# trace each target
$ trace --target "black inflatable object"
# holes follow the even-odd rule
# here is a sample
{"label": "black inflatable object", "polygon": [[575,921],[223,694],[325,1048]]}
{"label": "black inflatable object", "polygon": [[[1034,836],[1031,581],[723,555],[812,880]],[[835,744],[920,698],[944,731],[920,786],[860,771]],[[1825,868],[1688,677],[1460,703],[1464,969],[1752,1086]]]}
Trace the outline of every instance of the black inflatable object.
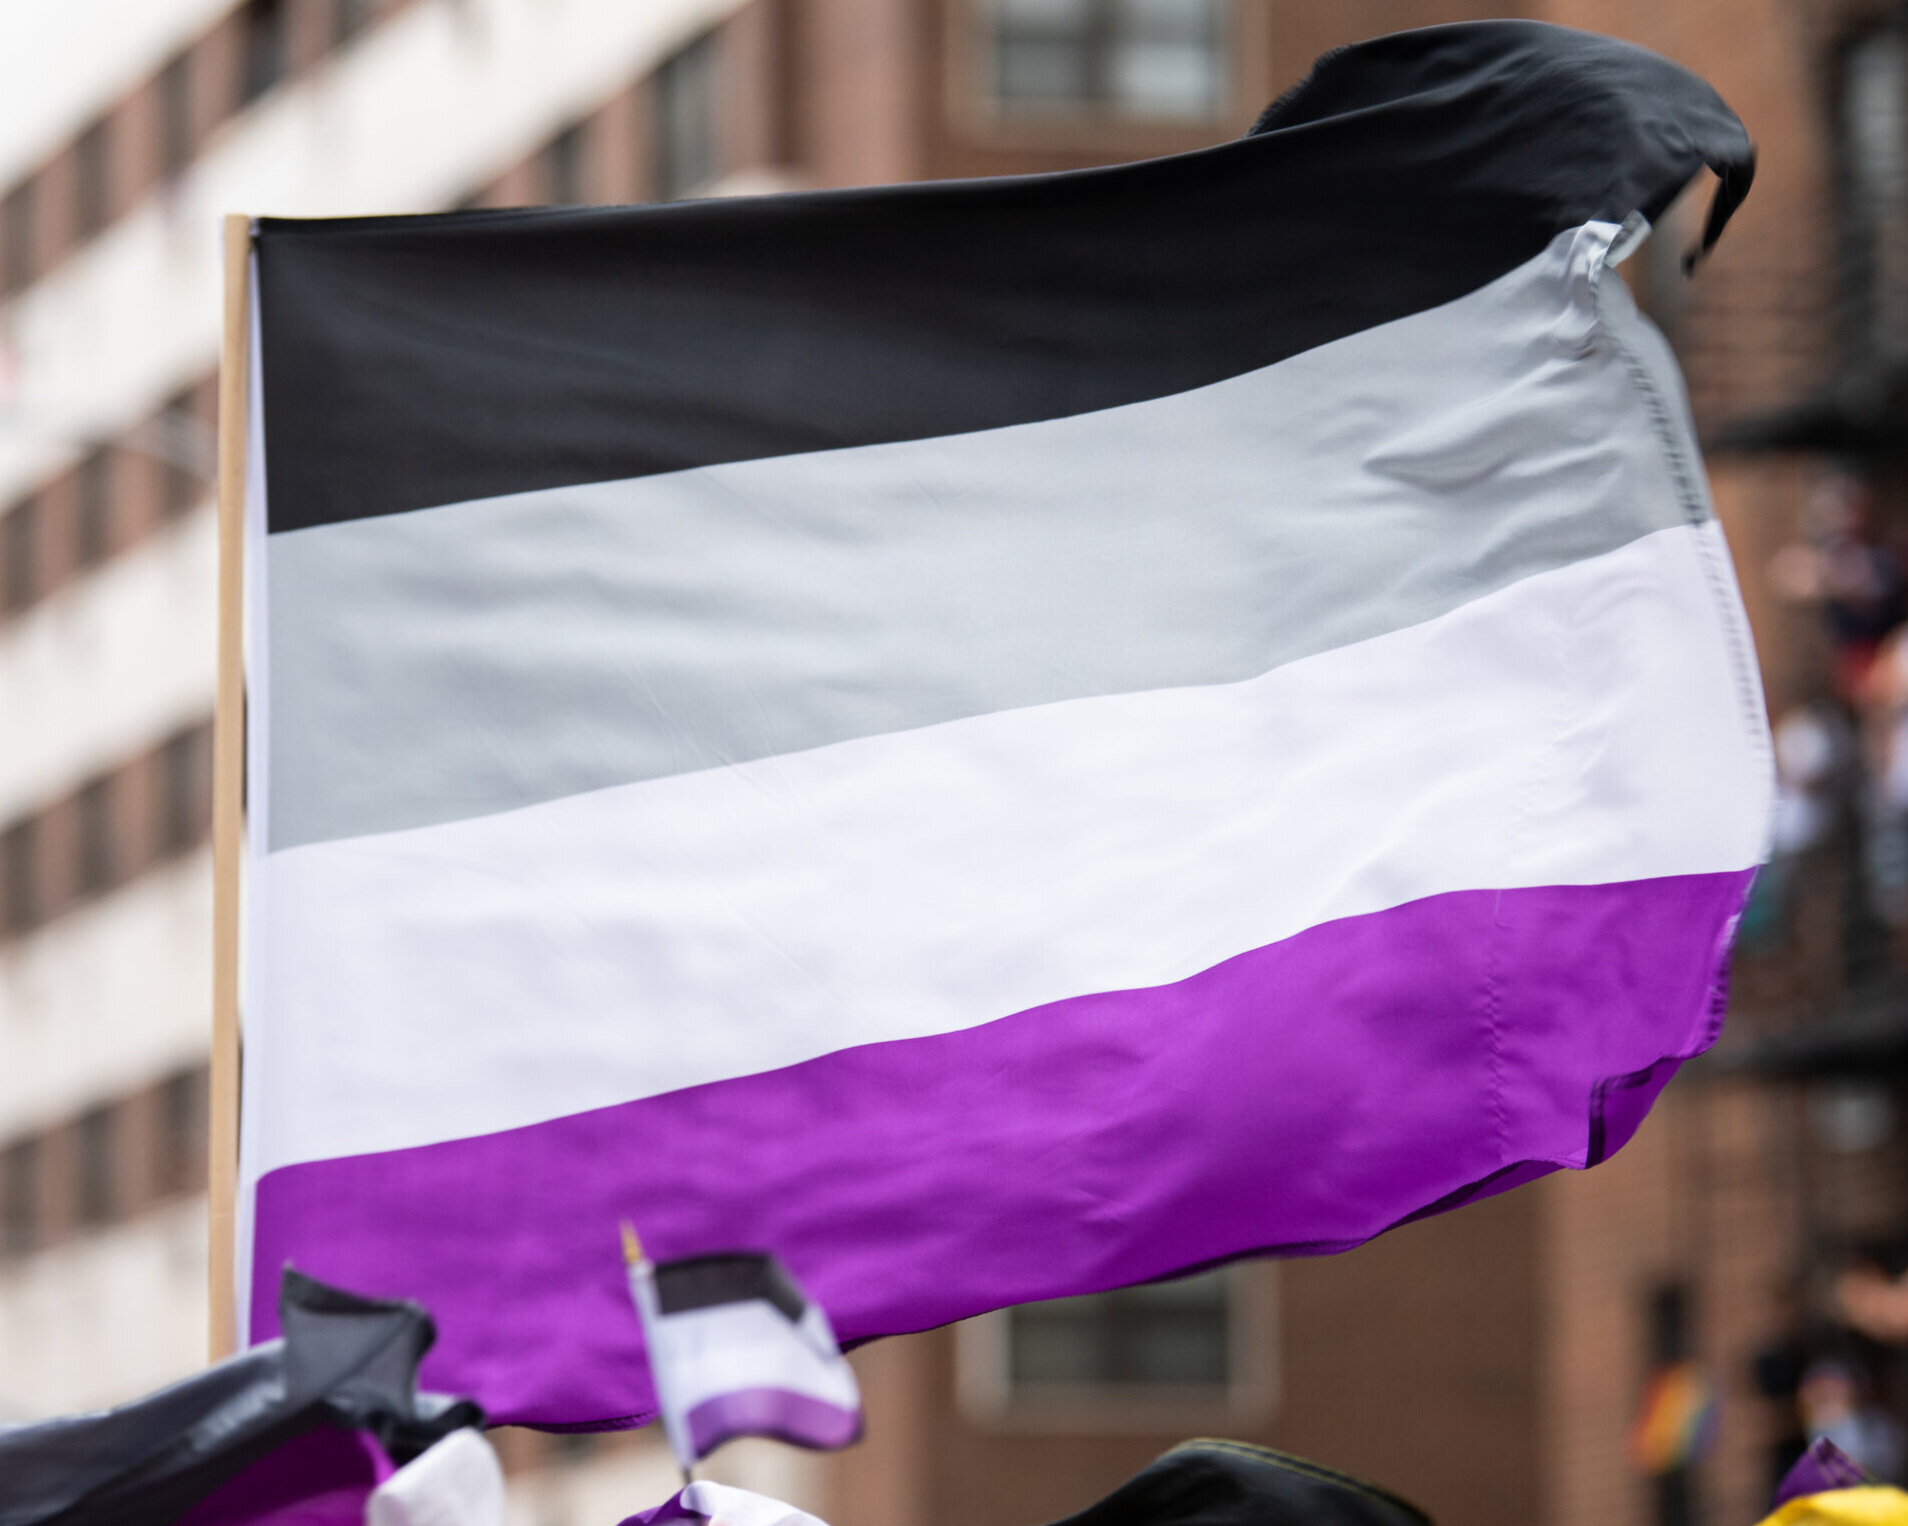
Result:
{"label": "black inflatable object", "polygon": [[436,1336],[427,1312],[415,1303],[361,1299],[286,1268],[278,1300],[283,1335],[139,1400],[110,1410],[0,1429],[0,1526],[165,1526],[236,1475],[298,1438],[326,1425],[371,1432],[395,1462],[406,1461],[452,1430],[482,1422],[483,1412],[472,1402],[416,1392],[417,1364]]}
{"label": "black inflatable object", "polygon": [[1177,1445],[1107,1497],[1051,1526],[1433,1526],[1430,1517],[1407,1501],[1349,1475],[1270,1449],[1229,1440],[1199,1439]]}

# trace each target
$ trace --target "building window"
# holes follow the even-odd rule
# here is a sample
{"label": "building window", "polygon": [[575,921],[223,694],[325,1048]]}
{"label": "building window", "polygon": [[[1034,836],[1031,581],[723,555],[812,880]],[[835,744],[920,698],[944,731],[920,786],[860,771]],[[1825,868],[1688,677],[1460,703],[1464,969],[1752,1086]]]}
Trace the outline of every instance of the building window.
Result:
{"label": "building window", "polygon": [[174,56],[165,66],[158,79],[160,172],[169,178],[180,174],[190,163],[196,148],[192,91],[192,71],[190,50]]}
{"label": "building window", "polygon": [[111,551],[113,496],[113,454],[110,447],[98,447],[82,459],[77,471],[77,513],[75,531],[75,553],[80,566],[92,566],[104,560]]}
{"label": "building window", "polygon": [[40,1236],[40,1146],[38,1141],[30,1139],[16,1142],[7,1148],[0,1160],[0,1193],[5,1195],[0,1206],[0,1247],[9,1257],[29,1254],[38,1247]]}
{"label": "building window", "polygon": [[377,0],[337,0],[334,15],[334,45],[343,45],[368,25],[376,8]]}
{"label": "building window", "polygon": [[1223,1389],[1229,1381],[1226,1283],[1221,1276],[1208,1276],[1014,1308],[1009,1314],[1008,1380],[1016,1391],[1077,1385],[1144,1387],[1161,1385]]}
{"label": "building window", "polygon": [[586,134],[584,124],[578,123],[568,127],[553,138],[544,151],[544,200],[555,205],[576,205],[588,201],[586,178]]}
{"label": "building window", "polygon": [[36,237],[36,182],[29,180],[16,186],[0,205],[0,292],[11,293],[28,284],[36,273],[35,247]]}
{"label": "building window", "polygon": [[196,407],[196,389],[187,388],[172,396],[158,419],[157,446],[163,462],[162,511],[167,518],[175,518],[189,511],[201,498],[203,477],[195,465],[199,453],[197,444],[205,432]]}
{"label": "building window", "polygon": [[4,897],[4,926],[11,931],[26,930],[35,925],[40,915],[38,831],[36,818],[29,817],[16,822],[0,839],[0,892]]}
{"label": "building window", "polygon": [[549,1435],[546,1445],[557,1466],[571,1468],[583,1465],[600,1452],[602,1439],[599,1434],[587,1432],[560,1432]]}
{"label": "building window", "polygon": [[170,1076],[161,1089],[160,1187],[163,1192],[178,1193],[197,1190],[204,1185],[207,1161],[209,1104],[208,1075],[201,1067]]}
{"label": "building window", "polygon": [[209,728],[200,726],[173,736],[162,748],[160,762],[162,810],[160,848],[163,854],[175,854],[196,845],[202,838],[209,823],[211,800],[211,737]]}
{"label": "building window", "polygon": [[708,187],[723,173],[718,114],[718,83],[719,47],[716,33],[708,33],[678,52],[660,65],[654,78],[656,163],[655,182],[661,199],[676,199]]}
{"label": "building window", "polygon": [[108,122],[102,118],[86,128],[75,141],[73,167],[73,226],[75,240],[84,240],[99,232],[109,220],[111,211],[110,146]]}
{"label": "building window", "polygon": [[985,12],[990,95],[1002,115],[1029,116],[1085,113],[1138,119],[1197,120],[1213,118],[1225,108],[1227,68],[1225,0],[992,0]]}
{"label": "building window", "polygon": [[111,1105],[101,1105],[82,1115],[76,1123],[76,1218],[82,1226],[95,1226],[109,1222],[114,1217],[117,1206],[117,1173],[116,1169],[117,1113]]}
{"label": "building window", "polygon": [[78,853],[78,887],[81,894],[96,894],[110,888],[114,880],[115,865],[113,820],[114,790],[110,776],[92,780],[80,790],[76,802]]}
{"label": "building window", "polygon": [[248,0],[241,13],[242,57],[241,103],[249,103],[266,93],[282,79],[286,71],[286,33],[284,0]]}
{"label": "building window", "polygon": [[972,1419],[1020,1424],[1119,1428],[1124,1421],[1151,1424],[1172,1412],[1176,1424],[1195,1414],[1211,1424],[1249,1422],[1270,1398],[1273,1333],[1267,1310],[1271,1271],[1264,1268],[1234,1268],[1107,1293],[1026,1305],[966,1323],[959,1342],[961,1402]]}
{"label": "building window", "polygon": [[38,593],[39,507],[37,500],[30,498],[17,503],[0,521],[0,609],[11,612],[23,609],[34,601]]}
{"label": "building window", "polygon": [[1841,131],[1844,226],[1845,326],[1851,348],[1858,354],[1901,349],[1908,340],[1908,34],[1892,27],[1871,32],[1850,45],[1842,57]]}

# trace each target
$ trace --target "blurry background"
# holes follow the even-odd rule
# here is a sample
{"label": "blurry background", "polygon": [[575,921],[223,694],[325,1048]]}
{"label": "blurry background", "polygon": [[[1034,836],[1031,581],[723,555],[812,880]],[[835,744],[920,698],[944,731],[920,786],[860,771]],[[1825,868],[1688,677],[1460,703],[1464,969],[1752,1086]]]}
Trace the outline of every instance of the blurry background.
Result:
{"label": "blurry background", "polygon": [[[60,4],[0,8],[0,1422],[118,1400],[192,1369],[205,1352],[205,1129],[210,970],[209,774],[214,645],[212,469],[220,213],[335,215],[537,203],[620,202],[1058,169],[1191,149],[1237,134],[1324,49],[1377,33],[1493,11],[1430,0],[71,0]],[[1354,1253],[1007,1313],[863,1351],[870,1440],[840,1459],[734,1447],[712,1471],[813,1507],[840,1526],[1028,1526],[1086,1504],[1176,1439],[1205,1432],[1259,1439],[1362,1474],[1419,1500],[1448,1526],[1748,1526],[1807,1434],[1824,1432],[1899,1477],[1908,1404],[1908,1136],[1908,474],[1908,7],[1867,0],[1554,0],[1521,13],[1632,37],[1707,75],[1744,116],[1763,153],[1755,194],[1694,283],[1679,273],[1707,188],[1690,193],[1623,273],[1680,352],[1761,649],[1783,778],[1777,855],[1744,922],[1728,1036],[1685,1073],[1618,1159],[1400,1230]],[[653,1437],[503,1437],[527,1524],[608,1523],[671,1488]]]}

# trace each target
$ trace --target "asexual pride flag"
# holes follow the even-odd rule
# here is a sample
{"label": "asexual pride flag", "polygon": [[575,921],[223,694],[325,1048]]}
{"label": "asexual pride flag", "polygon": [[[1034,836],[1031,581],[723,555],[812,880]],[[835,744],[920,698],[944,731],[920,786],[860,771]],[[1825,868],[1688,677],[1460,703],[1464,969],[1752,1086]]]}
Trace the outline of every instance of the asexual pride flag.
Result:
{"label": "asexual pride flag", "polygon": [[624,1230],[630,1292],[640,1317],[656,1399],[674,1456],[685,1472],[728,1440],[743,1436],[768,1436],[811,1449],[837,1449],[859,1440],[863,1429],[859,1387],[823,1309],[809,1301],[776,1257],[763,1253],[717,1253],[657,1264],[646,1259],[632,1230]]}
{"label": "asexual pride flag", "polygon": [[1671,1072],[1715,1036],[1729,933],[1762,848],[1770,776],[1756,665],[1670,357],[1609,266],[1706,161],[1723,175],[1711,235],[1745,190],[1753,153],[1738,121],[1700,80],[1636,48],[1535,24],[1485,23],[1396,36],[1332,55],[1246,139],[1164,160],[1066,175],[651,207],[259,225],[243,1183],[251,1337],[270,1335],[278,1266],[429,1305],[443,1333],[425,1380],[479,1398],[497,1421],[618,1424],[654,1412],[612,1242],[626,1217],[661,1261],[747,1246],[776,1252],[850,1342],[1263,1251],[1320,1252],[1621,1145]]}

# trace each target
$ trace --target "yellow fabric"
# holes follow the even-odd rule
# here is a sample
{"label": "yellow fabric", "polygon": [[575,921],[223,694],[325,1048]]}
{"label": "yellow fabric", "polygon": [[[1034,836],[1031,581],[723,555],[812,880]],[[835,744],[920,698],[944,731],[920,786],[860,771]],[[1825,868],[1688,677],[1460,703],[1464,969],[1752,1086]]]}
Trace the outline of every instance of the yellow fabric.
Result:
{"label": "yellow fabric", "polygon": [[1828,1491],[1791,1500],[1761,1522],[1758,1526],[1908,1526],[1908,1492],[1885,1486],[1869,1486]]}

